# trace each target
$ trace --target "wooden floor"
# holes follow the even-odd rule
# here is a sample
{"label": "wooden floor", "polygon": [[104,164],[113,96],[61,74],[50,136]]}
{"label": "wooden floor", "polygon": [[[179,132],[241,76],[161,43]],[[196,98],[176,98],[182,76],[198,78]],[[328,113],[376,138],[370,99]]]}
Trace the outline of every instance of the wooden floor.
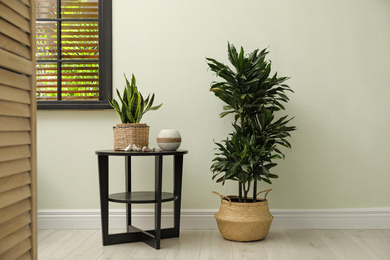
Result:
{"label": "wooden floor", "polygon": [[390,260],[390,230],[271,230],[266,239],[256,242],[232,242],[223,239],[217,230],[182,230],[179,238],[165,239],[161,241],[161,250],[156,250],[140,242],[108,246],[102,246],[100,230],[39,230],[38,235],[38,260],[54,259],[81,260],[108,259],[120,260],[125,259],[159,259],[188,260],[197,259],[204,260],[219,259],[223,260],[236,259],[242,260],[253,259],[274,259],[278,260],[297,259],[323,259],[327,260],[344,259],[352,260],[365,259],[371,259]]}

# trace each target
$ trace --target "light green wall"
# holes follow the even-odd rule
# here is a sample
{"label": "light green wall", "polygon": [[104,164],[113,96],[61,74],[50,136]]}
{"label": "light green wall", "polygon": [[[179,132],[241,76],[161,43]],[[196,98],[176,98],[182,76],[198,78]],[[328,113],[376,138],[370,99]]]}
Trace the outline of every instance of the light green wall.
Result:
{"label": "light green wall", "polygon": [[[224,187],[213,183],[209,169],[213,155],[213,139],[220,141],[231,129],[230,119],[218,117],[222,104],[209,90],[210,84],[215,78],[207,68],[205,57],[211,57],[227,62],[226,53],[228,41],[249,51],[258,48],[269,47],[273,68],[280,76],[290,76],[289,84],[295,91],[287,108],[288,113],[296,117],[294,122],[298,129],[291,140],[293,148],[274,171],[281,177],[273,182],[274,191],[269,195],[271,209],[372,208],[390,207],[390,17],[390,2],[386,0],[241,0],[166,0],[162,1],[128,0],[113,0],[113,66],[114,88],[123,89],[123,73],[136,75],[139,88],[145,94],[156,92],[156,101],[165,103],[159,111],[146,114],[143,120],[151,126],[150,143],[155,147],[158,130],[165,128],[179,129],[183,139],[182,148],[190,150],[184,161],[183,209],[212,209],[218,207],[219,199],[209,192],[215,190],[225,194],[235,193],[236,185],[228,184]],[[38,111],[38,195],[39,209],[99,209],[98,194],[97,161],[94,150],[113,148],[112,126],[120,121],[113,110],[100,111]],[[153,161],[141,159],[134,162],[135,179],[134,184],[142,190],[153,186]],[[111,192],[122,190],[124,163],[117,157],[111,164],[112,175]],[[168,173],[164,187],[171,188],[171,178]],[[166,161],[166,174],[171,168],[170,161]]]}

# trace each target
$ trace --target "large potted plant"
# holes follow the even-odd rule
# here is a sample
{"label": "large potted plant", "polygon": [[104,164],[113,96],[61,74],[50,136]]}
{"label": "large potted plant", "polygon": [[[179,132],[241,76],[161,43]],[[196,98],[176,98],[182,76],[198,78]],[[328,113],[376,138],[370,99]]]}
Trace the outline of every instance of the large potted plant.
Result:
{"label": "large potted plant", "polygon": [[134,74],[132,74],[131,83],[124,74],[126,84],[122,96],[117,88],[116,91],[120,100],[121,106],[115,99],[109,100],[110,105],[115,109],[120,118],[122,123],[113,128],[114,132],[114,150],[123,150],[130,145],[135,145],[141,148],[145,146],[148,147],[149,143],[149,125],[140,122],[143,116],[147,111],[159,109],[162,105],[153,106],[154,98],[155,97],[154,92],[150,97],[150,93],[146,99],[144,99],[142,94],[138,90]]}
{"label": "large potted plant", "polygon": [[[223,184],[228,180],[238,181],[238,196],[224,196],[217,193],[221,198],[221,208],[215,216],[220,232],[225,239],[237,241],[253,241],[263,239],[268,233],[273,218],[269,211],[268,204],[266,197],[270,190],[262,191],[266,193],[263,199],[258,199],[257,183],[262,181],[271,184],[271,179],[279,177],[275,173],[271,173],[271,169],[276,166],[275,160],[285,157],[280,147],[291,148],[290,144],[287,139],[296,127],[288,125],[291,119],[286,116],[276,117],[277,112],[285,109],[283,104],[289,100],[285,92],[292,91],[289,86],[283,83],[289,78],[285,77],[278,77],[276,73],[271,77],[271,63],[264,58],[268,53],[266,49],[261,51],[256,50],[246,56],[242,47],[238,53],[233,45],[228,44],[228,58],[234,69],[211,58],[206,58],[210,69],[224,80],[219,82],[212,82],[210,90],[219,98],[226,103],[220,116],[224,117],[229,114],[234,114],[233,131],[226,140],[216,143],[217,147],[211,170],[213,174],[212,178]],[[253,196],[249,197],[249,190],[253,190]]]}

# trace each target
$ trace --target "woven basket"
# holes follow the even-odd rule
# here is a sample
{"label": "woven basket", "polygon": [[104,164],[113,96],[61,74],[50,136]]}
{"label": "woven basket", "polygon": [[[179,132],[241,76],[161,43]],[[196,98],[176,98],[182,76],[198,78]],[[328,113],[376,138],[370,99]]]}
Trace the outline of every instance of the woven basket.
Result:
{"label": "woven basket", "polygon": [[132,124],[118,124],[113,128],[114,134],[114,150],[124,150],[127,146],[131,144],[131,145],[135,144],[137,147],[141,148],[149,145],[149,127],[145,124],[134,123]]}
{"label": "woven basket", "polygon": [[266,192],[265,198],[253,203],[244,203],[232,202],[231,199],[239,198],[236,196],[224,196],[218,193],[213,192],[221,197],[221,205],[219,210],[215,215],[218,227],[221,234],[225,239],[235,241],[253,241],[260,240],[266,237],[268,234],[273,218],[269,210],[268,203],[266,196],[270,190],[258,192],[257,197],[261,192]]}

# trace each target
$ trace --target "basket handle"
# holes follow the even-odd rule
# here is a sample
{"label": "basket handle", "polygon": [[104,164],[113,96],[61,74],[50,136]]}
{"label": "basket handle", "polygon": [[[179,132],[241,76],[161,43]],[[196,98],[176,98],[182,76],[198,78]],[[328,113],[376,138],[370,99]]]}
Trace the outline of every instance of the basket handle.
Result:
{"label": "basket handle", "polygon": [[265,201],[268,194],[272,189],[267,189],[269,190],[264,190],[257,193],[256,196],[256,200],[257,198],[257,196],[262,193],[265,192],[266,192],[264,198]]}
{"label": "basket handle", "polygon": [[219,193],[214,191],[210,192],[216,195],[220,196],[222,202],[223,198],[224,199],[228,201],[229,203],[229,207],[231,205],[231,201],[229,197],[222,195]]}

